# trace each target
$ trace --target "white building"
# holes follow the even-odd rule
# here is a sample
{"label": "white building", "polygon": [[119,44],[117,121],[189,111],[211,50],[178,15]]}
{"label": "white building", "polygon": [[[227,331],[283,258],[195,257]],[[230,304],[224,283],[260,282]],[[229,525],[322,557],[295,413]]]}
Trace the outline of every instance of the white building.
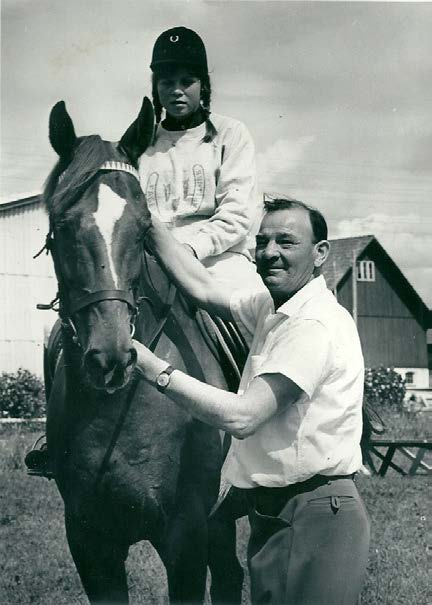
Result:
{"label": "white building", "polygon": [[48,219],[38,194],[0,202],[0,372],[13,372],[22,367],[42,376],[44,329],[48,329],[58,316],[54,311],[41,311],[36,309],[36,303],[48,303],[56,296],[57,286],[51,257],[43,253],[36,260],[32,257],[43,247],[48,229]]}

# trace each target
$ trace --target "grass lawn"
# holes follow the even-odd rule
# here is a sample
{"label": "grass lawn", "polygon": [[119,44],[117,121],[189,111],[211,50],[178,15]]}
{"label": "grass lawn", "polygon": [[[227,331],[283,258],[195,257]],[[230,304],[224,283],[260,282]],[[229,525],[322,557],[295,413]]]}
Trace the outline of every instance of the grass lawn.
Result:
{"label": "grass lawn", "polygon": [[[49,482],[41,478],[26,476],[22,460],[25,452],[38,434],[35,430],[0,428],[0,599],[0,605],[32,604],[43,605],[83,605],[88,603],[84,595],[67,546],[63,524],[62,502],[53,481]],[[362,597],[362,605],[432,605],[432,589],[427,569],[432,557],[432,542],[427,540],[427,529],[430,525],[431,510],[430,497],[431,477],[402,477],[390,470],[385,478],[360,476],[358,484],[372,519],[372,541],[367,579]],[[128,564],[131,605],[159,605],[167,603],[165,573],[157,556],[148,544],[141,543],[131,548]],[[244,564],[248,527],[246,519],[238,521],[238,554]],[[244,604],[249,603],[247,581],[243,597]]]}

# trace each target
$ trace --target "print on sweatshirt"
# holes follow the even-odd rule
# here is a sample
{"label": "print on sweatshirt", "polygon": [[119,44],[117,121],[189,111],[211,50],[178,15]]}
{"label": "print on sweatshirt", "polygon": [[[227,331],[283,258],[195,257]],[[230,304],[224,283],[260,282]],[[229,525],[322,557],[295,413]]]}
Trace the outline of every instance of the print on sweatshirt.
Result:
{"label": "print on sweatshirt", "polygon": [[166,181],[159,172],[153,172],[149,175],[145,192],[147,203],[150,211],[161,217],[168,213],[172,216],[199,212],[204,200],[205,190],[205,172],[204,167],[200,164],[194,164],[189,172],[188,170],[183,170],[183,188],[182,186],[183,197],[177,196],[171,190],[171,183]]}

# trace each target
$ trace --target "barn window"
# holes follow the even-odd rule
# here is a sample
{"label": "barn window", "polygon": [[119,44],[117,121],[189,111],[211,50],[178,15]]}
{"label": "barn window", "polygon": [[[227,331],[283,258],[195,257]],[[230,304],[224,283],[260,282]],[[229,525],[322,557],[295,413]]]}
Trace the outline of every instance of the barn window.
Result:
{"label": "barn window", "polygon": [[375,281],[375,265],[373,261],[369,260],[363,260],[358,263],[357,268],[357,281],[366,281],[371,282]]}
{"label": "barn window", "polygon": [[405,373],[405,383],[410,385],[414,384],[414,373],[413,371],[409,371]]}

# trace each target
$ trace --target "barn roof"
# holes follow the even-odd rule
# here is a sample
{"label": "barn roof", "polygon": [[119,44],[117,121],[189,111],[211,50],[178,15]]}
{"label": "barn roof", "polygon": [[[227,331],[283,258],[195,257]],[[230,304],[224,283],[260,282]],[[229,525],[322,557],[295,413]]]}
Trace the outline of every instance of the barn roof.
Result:
{"label": "barn roof", "polygon": [[323,274],[330,289],[334,290],[352,272],[353,258],[360,259],[365,256],[374,261],[391,286],[405,303],[413,315],[425,329],[432,328],[432,313],[396,264],[373,235],[352,237],[330,240],[331,250],[328,258],[323,268]]}
{"label": "barn roof", "polygon": [[375,239],[373,235],[368,235],[364,236],[352,237],[330,240],[331,248],[329,256],[323,268],[323,273],[329,288],[333,290],[340,282],[351,268],[353,260],[353,253],[357,259],[360,255],[361,256],[367,246]]}

